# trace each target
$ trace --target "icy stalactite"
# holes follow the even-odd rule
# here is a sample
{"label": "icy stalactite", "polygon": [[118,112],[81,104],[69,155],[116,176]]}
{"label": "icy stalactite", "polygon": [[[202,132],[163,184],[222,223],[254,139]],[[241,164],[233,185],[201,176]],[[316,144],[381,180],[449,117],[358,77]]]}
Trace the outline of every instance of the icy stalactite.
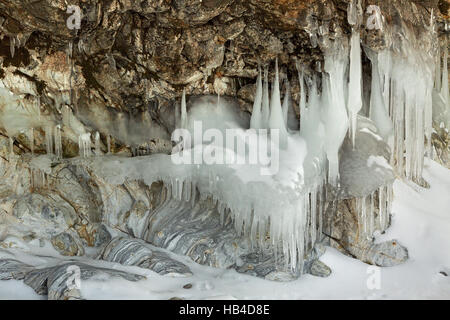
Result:
{"label": "icy stalactite", "polygon": [[91,134],[89,133],[84,133],[79,136],[79,140],[78,142],[79,148],[79,152],[81,157],[89,157],[91,154]]}
{"label": "icy stalactite", "polygon": [[326,130],[325,147],[329,163],[328,176],[328,182],[332,185],[338,185],[339,173],[339,161],[338,157],[339,149],[346,135],[349,125],[348,117],[345,100],[344,89],[345,73],[348,62],[348,51],[344,44],[338,42],[333,49],[325,55],[325,70],[328,74],[330,78],[325,78],[325,88],[329,88],[329,93],[325,91],[322,95],[328,95],[328,103],[324,104],[323,109],[323,117]]}
{"label": "icy stalactite", "polygon": [[53,154],[53,128],[50,126],[46,126],[44,130],[45,132],[46,150],[47,154],[49,155]]}
{"label": "icy stalactite", "polygon": [[181,117],[180,122],[181,128],[186,128],[187,124],[187,118],[186,101],[186,96],[185,89],[184,89],[182,94],[181,107]]}
{"label": "icy stalactite", "polygon": [[[446,128],[448,131],[450,127],[450,105],[448,80],[448,41],[444,41],[445,45],[445,48],[440,48],[438,45],[438,49],[444,50],[444,57],[442,65],[441,63],[441,59],[439,50],[438,51],[435,64],[435,72],[434,87],[432,91],[432,103],[433,107],[432,112],[432,121],[437,125]],[[432,149],[430,145],[428,149]]]}
{"label": "icy stalactite", "polygon": [[16,39],[16,36],[10,36],[10,50],[11,58],[14,58],[15,53],[16,41],[17,43]]}
{"label": "icy stalactite", "polygon": [[30,150],[32,155],[34,155],[35,144],[34,137],[34,128],[30,128],[28,131],[28,138],[30,145]]}
{"label": "icy stalactite", "polygon": [[250,122],[250,128],[253,129],[259,129],[263,128],[262,121],[262,113],[261,113],[263,89],[262,84],[261,70],[259,67],[259,72],[257,80],[256,89],[255,99],[254,101],[252,114]]}
{"label": "icy stalactite", "polygon": [[14,139],[13,137],[9,137],[9,153],[10,155],[14,155]]}
{"label": "icy stalactite", "polygon": [[111,136],[109,135],[107,135],[107,153],[110,154],[111,154]]}
{"label": "icy stalactite", "polygon": [[102,153],[101,148],[100,133],[97,131],[94,136],[95,144],[95,155],[101,155]]}
{"label": "icy stalactite", "polygon": [[385,101],[382,90],[381,85],[384,81],[386,82],[390,80],[387,77],[384,79],[380,76],[379,67],[379,62],[384,63],[386,62],[382,59],[383,55],[368,55],[372,62],[372,73],[370,103],[370,109],[369,116],[371,120],[375,123],[378,129],[381,136],[387,141],[392,132],[392,125],[387,108],[385,105]]}
{"label": "icy stalactite", "polygon": [[278,63],[276,60],[275,73],[275,78],[273,84],[272,93],[270,103],[270,109],[269,128],[272,130],[279,130],[279,139],[280,139],[279,143],[280,147],[285,148],[287,147],[287,132],[285,124],[284,124],[282,107],[281,106],[279,84],[279,80]]}
{"label": "icy stalactite", "polygon": [[348,91],[348,106],[350,129],[350,135],[352,139],[353,147],[355,144],[357,114],[361,110],[363,102],[362,101],[362,90],[361,86],[362,82],[362,68],[361,57],[360,36],[359,31],[353,30],[351,38],[350,63],[350,69]]}
{"label": "icy stalactite", "polygon": [[55,150],[55,154],[57,158],[58,159],[62,159],[63,156],[62,151],[62,146],[61,129],[61,125],[57,125],[54,130],[54,136]]}
{"label": "icy stalactite", "polygon": [[392,207],[393,193],[392,188],[392,184],[388,184],[380,187],[372,193],[362,198],[356,198],[356,209],[358,213],[358,227],[360,236],[372,240],[375,231],[382,233],[388,228],[390,215]]}
{"label": "icy stalactite", "polygon": [[[414,35],[408,33],[408,39],[396,44],[397,48],[387,49],[376,54],[368,50],[366,52],[372,64],[372,81],[370,105],[370,117],[376,124],[381,134],[391,147],[393,154],[391,161],[398,175],[419,183],[422,179],[423,161],[425,154],[430,152],[429,140],[431,141],[433,104],[435,93],[431,94],[433,89],[435,64],[434,59],[427,51],[414,46]],[[425,136],[428,144],[425,148]]]}
{"label": "icy stalactite", "polygon": [[300,113],[300,131],[302,131],[305,125],[306,119],[306,95],[304,79],[304,75],[298,64],[297,65],[298,75],[300,87],[300,99],[299,103]]}
{"label": "icy stalactite", "polygon": [[444,105],[448,107],[450,106],[449,102],[449,98],[448,69],[448,45],[446,45],[443,60],[442,74],[441,87],[441,97],[442,95],[444,101]]}
{"label": "icy stalactite", "polygon": [[261,123],[263,128],[267,128],[269,127],[270,107],[269,92],[268,75],[268,71],[267,66],[264,70],[264,83],[263,87],[262,104],[262,109],[261,116],[262,120]]}
{"label": "icy stalactite", "polygon": [[359,25],[362,14],[361,0],[350,0],[348,5],[347,12],[347,17],[348,23],[352,26]]}
{"label": "icy stalactite", "polygon": [[288,80],[286,80],[286,83],[285,88],[286,86],[285,94],[282,107],[284,122],[286,128],[288,128],[288,119],[290,108],[289,110],[290,104],[290,85]]}

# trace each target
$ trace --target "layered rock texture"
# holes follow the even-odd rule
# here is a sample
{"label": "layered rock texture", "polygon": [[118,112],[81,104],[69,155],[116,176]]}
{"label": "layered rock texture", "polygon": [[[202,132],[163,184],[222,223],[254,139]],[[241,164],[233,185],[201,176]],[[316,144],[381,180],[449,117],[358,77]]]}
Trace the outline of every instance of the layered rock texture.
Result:
{"label": "layered rock texture", "polygon": [[[161,0],[44,1],[2,0],[0,4],[0,177],[0,247],[3,251],[31,244],[43,247],[49,242],[61,257],[51,260],[50,266],[33,266],[11,258],[0,260],[0,280],[22,279],[36,291],[53,299],[84,299],[79,291],[67,287],[67,267],[75,267],[83,281],[99,274],[139,281],[142,276],[96,266],[97,260],[148,269],[166,276],[190,276],[190,269],[167,252],[188,256],[197,263],[219,268],[233,268],[240,272],[272,280],[292,280],[304,273],[325,277],[333,271],[319,260],[327,245],[369,264],[391,267],[408,259],[408,251],[396,240],[376,244],[375,236],[389,228],[393,181],[397,177],[409,178],[408,167],[414,167],[417,173],[411,180],[424,186],[419,160],[406,158],[403,169],[403,153],[426,154],[449,167],[448,100],[448,72],[440,71],[447,68],[450,5],[444,0],[387,1],[362,0],[352,28],[350,2],[341,0]],[[277,58],[280,82],[290,83],[290,131],[298,130],[302,115],[303,85],[326,93],[326,80],[319,81],[324,73],[331,73],[327,61],[338,45],[348,50],[351,33],[361,36],[362,103],[354,140],[347,135],[339,150],[339,185],[320,184],[308,197],[307,207],[322,219],[308,220],[312,240],[305,239],[305,250],[297,265],[284,263],[292,253],[278,249],[270,235],[261,230],[249,230],[254,240],[237,230],[233,208],[194,185],[181,182],[181,188],[162,173],[146,180],[134,171],[127,178],[114,180],[133,164],[131,157],[161,156],[169,163],[173,145],[170,134],[179,126],[180,102],[183,90],[188,97],[187,110],[194,108],[194,96],[215,95],[232,102],[245,119],[250,119],[256,94],[258,67],[269,67],[268,78],[273,89]],[[433,77],[440,113],[431,115],[414,129],[424,151],[403,149],[402,135],[395,142],[385,137],[378,118],[372,114],[374,66],[373,56],[388,49],[402,55],[408,42],[414,43],[414,52],[425,52],[440,65]],[[405,130],[393,106],[400,104],[388,92],[386,100],[396,137]],[[382,28],[373,29],[367,24],[374,16],[380,19]],[[86,256],[92,250],[86,264],[70,258]],[[312,101],[313,91],[308,89],[308,102]],[[105,173],[101,168],[118,168]],[[366,11],[372,5],[380,11]]]}

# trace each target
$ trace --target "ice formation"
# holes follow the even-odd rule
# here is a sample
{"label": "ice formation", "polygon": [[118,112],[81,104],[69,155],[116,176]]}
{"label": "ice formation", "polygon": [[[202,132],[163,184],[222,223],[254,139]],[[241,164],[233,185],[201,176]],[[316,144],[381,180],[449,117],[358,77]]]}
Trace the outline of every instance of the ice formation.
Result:
{"label": "ice formation", "polygon": [[253,108],[250,125],[250,128],[255,129],[259,129],[263,128],[262,121],[262,113],[261,113],[263,89],[261,75],[261,71],[259,67],[259,71],[256,86],[256,92],[254,101]]}
{"label": "ice formation", "polygon": [[267,128],[269,123],[270,112],[269,99],[269,93],[268,74],[268,70],[266,67],[264,70],[264,83],[263,87],[262,104],[262,111],[261,116],[262,120],[261,123],[261,127]]}
{"label": "ice formation", "polygon": [[[285,122],[282,109],[280,97],[279,80],[278,66],[278,62],[276,60],[275,75],[275,79],[272,85],[272,93],[270,103],[270,110],[269,127],[272,134],[273,130],[279,130],[279,136],[280,142],[279,140],[280,147],[285,148],[287,147],[287,132]],[[287,112],[286,115],[287,118]]]}
{"label": "ice formation", "polygon": [[79,143],[79,148],[80,156],[85,157],[89,157],[91,154],[91,134],[89,133],[84,133],[79,136],[79,140],[78,145]]}
{"label": "ice formation", "polygon": [[325,70],[328,76],[324,77],[323,86],[323,95],[326,101],[323,105],[323,118],[326,130],[325,143],[325,148],[328,160],[328,182],[333,185],[337,185],[339,178],[339,149],[347,133],[349,125],[348,117],[345,98],[344,82],[346,82],[345,73],[348,62],[348,49],[346,45],[346,40],[342,40],[334,42],[334,48],[331,48],[329,52],[325,54]]}
{"label": "ice formation", "polygon": [[[263,250],[272,245],[274,252],[284,255],[286,265],[294,270],[301,270],[305,258],[321,238],[326,201],[338,201],[326,193],[327,187],[334,189],[344,188],[355,176],[341,180],[340,172],[358,171],[350,165],[364,158],[358,151],[357,133],[378,134],[370,137],[386,141],[391,146],[393,153],[390,164],[396,168],[397,174],[420,182],[426,148],[425,139],[430,145],[432,128],[432,105],[437,105],[434,120],[448,121],[449,96],[448,92],[447,47],[441,72],[439,59],[436,67],[431,56],[404,40],[399,46],[392,45],[383,51],[375,53],[367,49],[365,53],[371,62],[370,102],[368,116],[376,127],[373,131],[362,117],[363,95],[360,35],[358,30],[360,3],[352,0],[349,7],[348,22],[354,27],[350,40],[341,35],[325,47],[324,73],[307,72],[303,66],[297,65],[300,88],[300,120],[299,131],[294,131],[289,123],[296,120],[291,114],[289,81],[287,81],[283,104],[281,100],[277,60],[269,96],[268,68],[264,68],[264,83],[259,69],[251,120],[242,116],[235,105],[229,103],[225,97],[208,97],[198,100],[187,109],[185,90],[176,109],[175,126],[191,136],[177,135],[173,141],[178,143],[183,136],[183,148],[174,149],[173,155],[159,154],[143,158],[126,158],[113,156],[91,157],[91,135],[77,117],[84,119],[86,123],[92,124],[89,110],[74,116],[67,98],[60,98],[57,104],[61,106],[62,119],[50,119],[40,114],[40,103],[37,98],[37,108],[27,108],[4,89],[0,89],[0,94],[6,102],[0,113],[0,122],[8,134],[10,154],[14,154],[14,139],[19,133],[27,132],[34,152],[34,128],[42,128],[45,133],[46,158],[39,158],[31,165],[33,186],[46,185],[45,167],[52,158],[63,159],[62,136],[78,142],[80,159],[75,160],[90,164],[96,173],[110,184],[121,184],[128,180],[143,180],[148,185],[162,180],[174,199],[194,204],[198,195],[203,198],[210,197],[217,206],[222,224],[230,216],[238,233],[250,239],[253,245]],[[392,197],[391,176],[379,173],[360,194],[353,192],[361,236],[371,239],[375,230],[384,231],[388,225]],[[111,135],[132,148],[160,133],[147,112],[140,124],[129,114],[119,113],[111,121],[98,125],[93,137],[96,156],[102,155],[99,131],[106,135],[108,155],[111,153]],[[107,219],[117,219],[122,208],[108,190],[103,190],[105,209],[111,212]],[[391,170],[381,154],[375,154],[369,160],[367,167],[376,166]],[[348,150],[344,140],[350,134],[352,150]],[[14,55],[15,38],[11,38],[11,55]],[[342,150],[351,161],[341,161]],[[361,165],[358,170],[368,170]]]}
{"label": "ice formation", "polygon": [[351,38],[350,63],[349,85],[348,88],[348,109],[350,120],[350,135],[354,146],[355,142],[357,114],[361,110],[363,102],[362,101],[362,90],[361,86],[362,82],[362,70],[360,42],[360,38],[359,31],[353,30]]}

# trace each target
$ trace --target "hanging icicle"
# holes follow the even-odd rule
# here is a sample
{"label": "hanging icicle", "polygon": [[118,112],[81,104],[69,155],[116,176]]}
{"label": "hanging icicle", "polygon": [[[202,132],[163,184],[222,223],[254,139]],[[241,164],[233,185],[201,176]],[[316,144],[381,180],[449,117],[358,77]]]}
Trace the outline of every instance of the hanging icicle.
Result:
{"label": "hanging icicle", "polygon": [[252,114],[250,122],[250,128],[253,129],[261,129],[263,128],[262,121],[261,106],[262,108],[262,96],[263,92],[261,74],[261,70],[259,66],[258,68],[258,76],[256,86],[256,91],[255,98],[253,106]]}
{"label": "hanging icicle", "polygon": [[279,144],[281,148],[287,148],[287,132],[286,127],[284,123],[282,107],[281,106],[279,84],[278,61],[276,58],[275,71],[275,78],[273,84],[272,93],[270,103],[270,112],[269,127],[271,130],[278,130],[279,134],[279,140],[280,138]]}
{"label": "hanging icicle", "polygon": [[61,126],[59,125],[57,125],[54,130],[54,138],[55,148],[55,152],[57,159],[62,159],[63,156],[62,151],[62,145],[61,130]]}
{"label": "hanging icicle", "polygon": [[78,141],[79,147],[79,153],[81,157],[89,157],[91,154],[91,134],[89,133],[84,133],[86,134],[81,134],[79,137],[79,143]]}
{"label": "hanging icicle", "polygon": [[51,126],[47,126],[44,130],[45,131],[46,147],[46,151],[48,155],[54,154],[53,153],[53,131]]}

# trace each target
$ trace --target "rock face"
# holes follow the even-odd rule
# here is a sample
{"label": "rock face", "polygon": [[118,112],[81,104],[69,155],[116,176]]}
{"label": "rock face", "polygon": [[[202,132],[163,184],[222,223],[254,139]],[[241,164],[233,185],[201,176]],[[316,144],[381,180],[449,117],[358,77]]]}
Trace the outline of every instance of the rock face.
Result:
{"label": "rock face", "polygon": [[[42,111],[52,122],[61,118],[61,106],[67,104],[87,129],[100,132],[104,152],[107,135],[112,135],[115,151],[119,151],[122,146],[139,145],[158,138],[166,139],[172,130],[174,103],[184,88],[188,95],[211,94],[239,96],[243,110],[250,111],[252,101],[248,85],[255,82],[258,63],[270,65],[277,56],[284,76],[294,84],[292,91],[297,102],[299,89],[295,65],[298,61],[310,72],[323,69],[323,43],[318,43],[318,37],[325,34],[332,39],[341,33],[350,34],[350,26],[347,22],[347,1],[314,0],[296,1],[193,0],[189,1],[56,1],[47,0],[32,4],[17,0],[7,0],[0,3],[0,77],[5,86],[17,95],[24,95],[24,104],[36,104],[39,96]],[[404,23],[418,32],[429,24],[429,13],[432,8],[438,19],[440,28],[444,31],[443,20],[448,17],[448,6],[444,0],[426,1],[396,1],[362,1],[362,8],[375,4],[379,6],[387,24],[398,26]],[[386,33],[361,29],[363,44],[378,51],[386,45]],[[63,143],[64,156],[77,155],[77,136],[71,139],[66,131]],[[31,150],[26,137],[19,137],[19,141],[25,150]],[[80,12],[79,29],[71,27]],[[123,127],[122,133],[112,129],[118,124]],[[37,144],[34,151],[42,152],[44,146]],[[152,134],[141,134],[151,126],[153,130]],[[136,132],[131,133],[137,121],[140,125]],[[43,138],[43,132],[37,130],[34,135]],[[364,14],[363,20],[369,19],[369,14]]]}
{"label": "rock face", "polygon": [[[152,270],[162,275],[190,275],[190,268],[163,252],[161,248],[189,257],[198,263],[221,268],[234,268],[239,272],[272,280],[293,280],[303,273],[326,277],[332,270],[319,260],[326,244],[369,264],[391,266],[404,262],[408,257],[407,249],[394,240],[378,244],[374,242],[374,231],[385,232],[390,222],[391,185],[395,177],[390,165],[391,151],[368,122],[356,134],[356,150],[347,137],[340,151],[340,187],[328,186],[323,233],[316,244],[307,249],[303,265],[296,271],[283,266],[284,254],[270,249],[271,237],[258,236],[268,249],[260,250],[236,232],[232,219],[215,200],[193,188],[191,202],[175,196],[173,187],[161,179],[148,184],[137,178],[118,183],[110,183],[95,169],[106,162],[101,155],[125,165],[120,157],[172,152],[170,136],[176,125],[175,111],[179,112],[179,99],[183,91],[190,96],[217,94],[237,101],[241,112],[249,115],[255,95],[255,82],[259,65],[273,67],[276,57],[280,68],[280,78],[291,84],[295,116],[300,117],[300,88],[297,66],[314,81],[324,71],[324,53],[335,43],[351,34],[347,11],[349,0],[176,0],[42,1],[2,0],[0,4],[0,205],[0,246],[6,248],[24,246],[28,243],[49,241],[62,256],[84,256],[89,248],[99,251],[97,259]],[[0,260],[0,280],[22,279],[38,293],[53,299],[83,299],[81,292],[67,287],[68,267],[75,266],[84,280],[102,273],[138,282],[141,276],[66,260],[45,268],[38,268],[13,259]],[[383,25],[394,31],[408,30],[417,36],[429,31],[431,9],[436,17],[436,38],[446,45],[449,8],[447,1],[361,0],[361,6],[378,5],[384,18]],[[367,56],[383,49],[403,35],[364,27],[371,14],[362,12],[359,31],[365,53],[362,63],[364,83],[370,83],[371,64]],[[437,127],[432,139],[437,160],[449,165],[448,129]],[[110,229],[120,232],[119,236],[111,235]],[[195,99],[189,99],[188,111]],[[366,96],[363,111],[368,109]]]}

